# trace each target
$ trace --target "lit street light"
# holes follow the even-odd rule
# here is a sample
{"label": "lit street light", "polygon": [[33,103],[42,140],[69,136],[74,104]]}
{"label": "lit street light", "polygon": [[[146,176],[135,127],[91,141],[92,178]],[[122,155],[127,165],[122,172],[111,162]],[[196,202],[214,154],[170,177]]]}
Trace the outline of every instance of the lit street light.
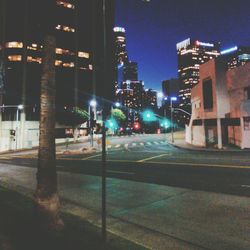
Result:
{"label": "lit street light", "polygon": [[177,101],[177,97],[172,97],[170,98],[170,102],[171,116],[171,133],[172,143],[174,143],[174,134],[173,131],[174,133],[173,128],[174,128],[173,123],[173,108],[172,103],[173,101]]}
{"label": "lit street light", "polygon": [[[91,145],[93,148],[93,127],[92,120],[96,119],[96,108],[97,104],[96,99],[95,101],[94,99],[90,101],[89,104],[88,115],[89,113],[89,123],[88,121],[90,132],[90,137]],[[94,117],[92,116],[93,112],[94,112]],[[94,108],[94,111],[93,110]]]}

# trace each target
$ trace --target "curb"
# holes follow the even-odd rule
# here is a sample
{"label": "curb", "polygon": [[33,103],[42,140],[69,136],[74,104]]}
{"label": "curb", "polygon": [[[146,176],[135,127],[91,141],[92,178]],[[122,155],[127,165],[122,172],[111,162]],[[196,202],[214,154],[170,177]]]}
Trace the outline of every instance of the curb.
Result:
{"label": "curb", "polygon": [[240,153],[245,152],[250,152],[250,149],[241,149],[243,150],[239,149],[237,150],[231,149],[216,149],[202,148],[196,147],[198,148],[193,148],[182,146],[181,146],[168,142],[168,144],[169,144],[176,148],[181,149],[187,150],[190,151],[194,151],[198,152],[196,151],[205,152],[235,152],[239,153],[240,151]]}

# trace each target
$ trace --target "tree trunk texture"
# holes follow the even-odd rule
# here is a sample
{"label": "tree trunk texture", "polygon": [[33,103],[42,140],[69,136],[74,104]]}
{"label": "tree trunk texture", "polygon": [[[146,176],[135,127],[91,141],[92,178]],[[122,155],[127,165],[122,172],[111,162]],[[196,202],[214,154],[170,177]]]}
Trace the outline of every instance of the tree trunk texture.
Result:
{"label": "tree trunk texture", "polygon": [[43,65],[41,81],[40,106],[40,128],[39,145],[38,160],[37,183],[37,187],[34,195],[35,205],[35,212],[39,226],[43,229],[48,230],[59,230],[63,228],[63,222],[59,215],[59,209],[60,205],[57,190],[56,158],[55,153],[55,56],[56,40],[53,35],[47,35],[44,40],[44,50]]}

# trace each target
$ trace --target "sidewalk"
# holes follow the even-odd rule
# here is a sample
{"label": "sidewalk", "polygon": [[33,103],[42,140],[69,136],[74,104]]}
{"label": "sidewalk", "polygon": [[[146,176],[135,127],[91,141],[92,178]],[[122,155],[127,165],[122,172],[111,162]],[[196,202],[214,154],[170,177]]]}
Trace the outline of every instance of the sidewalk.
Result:
{"label": "sidewalk", "polygon": [[0,198],[1,202],[0,211],[0,249],[3,250],[74,250],[82,249],[93,250],[116,250],[120,249],[125,250],[129,249],[138,250],[143,250],[144,248],[136,244],[109,233],[108,234],[108,240],[106,246],[102,241],[100,229],[86,221],[81,220],[80,218],[71,214],[65,212],[61,215],[65,225],[64,229],[59,232],[43,232],[38,230],[35,223],[33,215],[33,203],[31,199],[17,192],[4,188],[0,186]]}
{"label": "sidewalk", "polygon": [[[232,250],[246,250],[250,249],[250,243],[249,234],[250,230],[248,216],[250,213],[250,198],[202,191],[195,191],[190,189],[165,186],[108,178],[107,181],[107,225],[109,232],[149,249],[160,250],[189,250],[202,249],[219,250],[223,249]],[[61,198],[62,210],[67,213],[78,217],[100,228],[101,220],[101,182],[100,177],[58,171],[59,194]],[[35,177],[36,169],[25,167],[4,164],[0,164],[0,169],[1,183],[10,188],[29,196],[33,193],[36,183]],[[136,250],[136,247],[128,247],[127,249]]]}
{"label": "sidewalk", "polygon": [[224,146],[222,149],[215,148],[209,147],[203,147],[195,146],[190,144],[185,141],[185,131],[179,131],[174,133],[174,141],[172,144],[171,139],[171,134],[168,134],[168,142],[175,147],[188,150],[196,151],[200,151],[219,152],[250,152],[250,149],[245,149],[243,150],[238,147],[231,145]]}

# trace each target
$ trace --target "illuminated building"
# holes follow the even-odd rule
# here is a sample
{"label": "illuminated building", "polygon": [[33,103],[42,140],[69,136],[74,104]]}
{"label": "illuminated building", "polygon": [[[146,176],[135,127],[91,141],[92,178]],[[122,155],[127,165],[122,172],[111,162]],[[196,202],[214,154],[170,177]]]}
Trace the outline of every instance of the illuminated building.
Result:
{"label": "illuminated building", "polygon": [[[103,58],[102,5],[101,1],[53,0],[34,1],[30,0],[19,1],[11,0],[5,1],[5,22],[6,26],[1,33],[0,36],[5,48],[6,74],[6,82],[4,99],[3,101],[5,105],[13,105],[22,104],[26,106],[26,119],[38,119],[38,112],[34,118],[34,111],[38,111],[39,103],[42,58],[43,50],[43,30],[45,26],[53,26],[56,39],[56,59],[55,63],[56,69],[56,106],[57,110],[62,110],[66,107],[78,106],[83,108],[87,106],[92,94],[101,95],[105,95],[109,88],[106,85],[104,90],[103,85],[102,73],[100,69]],[[112,41],[113,37],[114,9],[112,0],[107,3],[107,50],[113,52],[108,54],[113,54],[114,47]],[[95,74],[95,84],[93,81],[93,74]],[[95,58],[93,58],[93,50],[95,50]],[[111,62],[111,57],[107,59]]]}
{"label": "illuminated building", "polygon": [[145,108],[149,108],[155,110],[157,109],[157,91],[156,91],[152,89],[146,89],[144,93],[143,100],[143,107]]}
{"label": "illuminated building", "polygon": [[200,65],[218,56],[219,56],[220,43],[205,42],[188,38],[188,39],[176,44],[178,56],[178,77],[180,81],[180,93],[179,91],[180,107],[190,112],[191,111],[190,102],[191,92],[191,88],[196,85],[199,81],[199,69]]}
{"label": "illuminated building", "polygon": [[250,62],[250,47],[236,46],[229,48],[221,51],[221,54],[227,61],[228,68],[229,70],[245,64],[248,62]]}
{"label": "illuminated building", "polygon": [[138,81],[138,66],[136,62],[128,62],[124,64],[123,71],[123,81],[131,80],[132,81]]}
{"label": "illuminated building", "polygon": [[113,32],[114,30],[115,38],[115,49],[116,61],[117,65],[122,65],[128,62],[128,54],[126,48],[126,42],[125,29],[122,27],[114,27]]}

